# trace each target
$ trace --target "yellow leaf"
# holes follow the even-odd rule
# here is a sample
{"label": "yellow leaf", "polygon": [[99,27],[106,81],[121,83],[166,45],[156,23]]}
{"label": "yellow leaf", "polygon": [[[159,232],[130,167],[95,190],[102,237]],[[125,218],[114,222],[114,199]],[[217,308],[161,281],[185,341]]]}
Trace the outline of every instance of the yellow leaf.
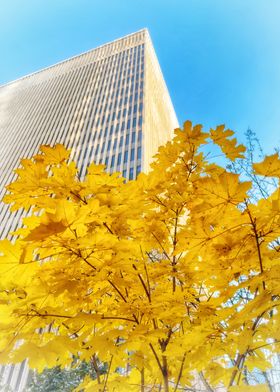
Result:
{"label": "yellow leaf", "polygon": [[211,129],[210,132],[211,138],[215,144],[217,144],[221,149],[223,151],[227,158],[233,161],[238,158],[243,158],[245,154],[243,154],[246,150],[245,146],[241,144],[237,146],[237,141],[235,138],[231,139],[229,139],[234,133],[233,131],[229,129],[225,129],[225,125],[219,125],[215,130]]}
{"label": "yellow leaf", "polygon": [[256,174],[262,175],[268,177],[280,177],[280,160],[279,155],[280,154],[276,153],[275,154],[268,156],[266,156],[264,160],[262,162],[253,164],[253,168],[254,168]]}
{"label": "yellow leaf", "polygon": [[[68,159],[70,155],[70,150],[68,150],[61,144],[57,144],[53,147],[46,145],[41,146],[40,149],[43,154],[43,159],[46,164],[57,164],[62,162]],[[39,155],[35,156],[40,159],[42,157]]]}
{"label": "yellow leaf", "polygon": [[261,384],[257,385],[252,385],[234,386],[229,388],[229,392],[269,392],[269,390],[266,384]]}

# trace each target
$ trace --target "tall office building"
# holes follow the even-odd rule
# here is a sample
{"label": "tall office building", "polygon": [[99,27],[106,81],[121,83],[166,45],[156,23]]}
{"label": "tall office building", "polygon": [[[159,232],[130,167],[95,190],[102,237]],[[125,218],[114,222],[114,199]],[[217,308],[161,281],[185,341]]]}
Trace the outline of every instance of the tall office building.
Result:
{"label": "tall office building", "polygon": [[[105,163],[110,172],[119,171],[128,179],[134,179],[139,172],[148,170],[149,164],[158,147],[171,138],[173,129],[178,125],[176,117],[148,31],[144,29],[137,32],[17,80],[0,87],[0,199],[4,195],[6,186],[14,179],[13,171],[19,164],[21,158],[34,156],[41,144],[50,144],[61,143],[72,150],[72,157],[77,163],[82,175],[85,173],[88,163],[93,160],[98,163]],[[0,238],[5,236],[18,225],[20,212],[11,217],[6,206],[1,203],[0,212],[1,219]]]}
{"label": "tall office building", "polygon": [[[0,199],[4,194],[6,185],[14,180],[13,170],[19,165],[20,159],[30,157],[37,153],[40,145],[61,143],[72,150],[72,158],[77,162],[81,175],[85,174],[88,162],[105,163],[109,172],[119,171],[128,179],[134,179],[140,171],[147,171],[150,163],[159,146],[171,139],[173,130],[178,126],[177,120],[148,31],[144,29],[137,32],[12,82],[0,87]],[[25,364],[3,367],[0,371],[4,383],[9,384],[14,391],[22,391],[26,382],[28,372]],[[0,238],[4,238],[19,225],[22,211],[10,215],[8,205],[0,204]]]}

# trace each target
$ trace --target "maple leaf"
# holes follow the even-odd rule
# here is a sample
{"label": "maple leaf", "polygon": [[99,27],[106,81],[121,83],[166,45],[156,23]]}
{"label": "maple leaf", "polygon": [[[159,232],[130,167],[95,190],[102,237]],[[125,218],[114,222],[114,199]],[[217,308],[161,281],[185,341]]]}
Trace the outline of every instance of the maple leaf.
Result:
{"label": "maple leaf", "polygon": [[214,143],[218,145],[224,153],[228,159],[234,161],[238,158],[244,158],[244,154],[243,154],[246,150],[245,146],[241,144],[237,146],[237,142],[236,138],[230,139],[230,137],[235,134],[234,133],[233,131],[229,129],[225,129],[225,125],[219,125],[215,130],[211,129],[210,132],[210,136]]}
{"label": "maple leaf", "polygon": [[270,177],[280,177],[280,160],[279,155],[280,154],[276,153],[275,154],[268,156],[267,155],[263,161],[263,162],[253,164],[253,167],[256,174],[265,176]]}

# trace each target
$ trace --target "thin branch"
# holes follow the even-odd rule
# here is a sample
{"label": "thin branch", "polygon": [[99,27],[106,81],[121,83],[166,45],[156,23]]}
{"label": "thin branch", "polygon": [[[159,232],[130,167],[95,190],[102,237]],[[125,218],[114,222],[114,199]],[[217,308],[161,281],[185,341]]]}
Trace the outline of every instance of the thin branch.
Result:
{"label": "thin branch", "polygon": [[112,354],[108,369],[105,380],[104,385],[103,392],[107,391],[106,390],[106,387],[110,371],[112,363],[113,357],[113,356]]}
{"label": "thin branch", "polygon": [[108,279],[108,281],[111,285],[117,292],[123,300],[123,301],[127,303],[127,301],[123,294],[121,292],[112,281]]}
{"label": "thin branch", "polygon": [[179,372],[177,381],[175,387],[174,392],[176,392],[178,388],[180,382],[181,376],[182,378],[183,369],[186,357],[186,352],[185,352],[182,360]]}

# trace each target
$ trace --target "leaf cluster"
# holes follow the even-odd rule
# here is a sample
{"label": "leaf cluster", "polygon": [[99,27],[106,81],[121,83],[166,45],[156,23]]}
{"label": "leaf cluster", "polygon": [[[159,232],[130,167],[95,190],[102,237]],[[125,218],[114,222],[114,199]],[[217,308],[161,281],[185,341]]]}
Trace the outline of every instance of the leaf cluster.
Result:
{"label": "leaf cluster", "polygon": [[[245,372],[257,368],[264,371],[270,364],[268,357],[278,350],[279,337],[279,250],[280,194],[277,186],[268,196],[255,201],[248,197],[253,184],[212,161],[203,148],[216,144],[229,160],[242,159],[245,148],[232,138],[233,132],[222,126],[204,133],[201,126],[185,122],[183,129],[177,129],[173,140],[160,148],[148,174],[140,174],[136,180],[126,183],[118,174],[108,175],[102,166],[91,164],[84,179],[79,179],[75,163],[69,161],[70,152],[60,145],[41,147],[41,153],[21,163],[16,181],[8,186],[9,194],[5,199],[14,211],[23,207],[31,215],[23,219],[23,226],[14,233],[17,237],[15,243],[5,240],[0,243],[0,269],[1,273],[0,296],[1,319],[0,362],[19,362],[28,356],[30,366],[41,372],[45,367],[70,366],[74,354],[86,362],[96,358],[108,365],[105,375],[96,368],[96,380],[86,378],[77,390],[100,391],[176,391],[192,387],[196,382],[196,373],[201,374],[204,381],[214,386],[223,385],[234,390],[243,385]],[[276,154],[253,166],[256,176],[280,178],[280,159]]]}

